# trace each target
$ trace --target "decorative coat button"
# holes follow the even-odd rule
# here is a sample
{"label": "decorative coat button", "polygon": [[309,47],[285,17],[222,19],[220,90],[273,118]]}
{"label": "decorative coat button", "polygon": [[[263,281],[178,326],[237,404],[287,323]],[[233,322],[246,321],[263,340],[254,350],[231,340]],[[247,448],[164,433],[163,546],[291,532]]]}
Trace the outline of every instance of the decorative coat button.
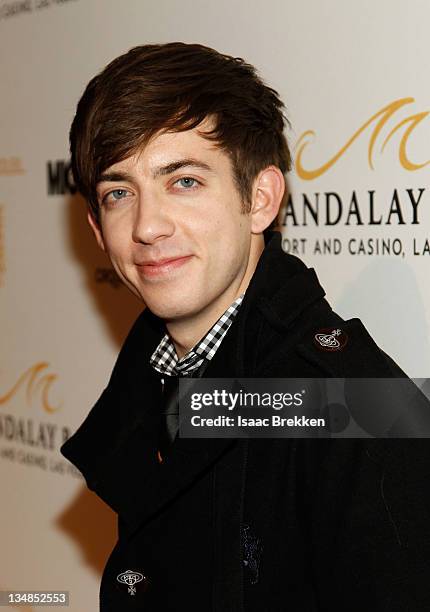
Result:
{"label": "decorative coat button", "polygon": [[128,593],[132,596],[136,595],[137,589],[136,585],[143,581],[142,590],[145,591],[148,585],[148,581],[147,577],[143,574],[137,571],[127,570],[117,576],[117,581],[123,584],[128,586]]}
{"label": "decorative coat button", "polygon": [[314,337],[314,341],[317,347],[321,350],[332,352],[333,351],[339,351],[343,349],[348,342],[348,338],[347,334],[340,329],[326,328],[318,330]]}

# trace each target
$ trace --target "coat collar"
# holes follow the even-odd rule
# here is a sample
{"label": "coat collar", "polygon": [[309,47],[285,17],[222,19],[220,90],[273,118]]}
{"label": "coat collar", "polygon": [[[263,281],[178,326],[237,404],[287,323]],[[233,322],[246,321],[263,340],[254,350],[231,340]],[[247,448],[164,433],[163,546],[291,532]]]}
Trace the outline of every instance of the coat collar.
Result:
{"label": "coat collar", "polygon": [[204,376],[209,378],[223,377],[227,378],[238,377],[251,377],[255,375],[255,365],[260,349],[257,339],[263,324],[267,324],[281,334],[285,335],[303,311],[313,302],[323,299],[325,294],[313,269],[308,269],[301,260],[282,251],[281,234],[277,232],[267,232],[265,236],[266,246],[261,256],[235,321],[229,330],[219,350],[215,355]]}
{"label": "coat collar", "polygon": [[[149,358],[164,334],[164,325],[147,310],[136,321],[120,353],[108,386],[80,428],[63,446],[61,451],[85,476],[88,486],[121,515],[132,531],[187,487],[208,467],[213,464],[238,441],[230,439],[177,439],[167,460],[161,465],[156,459],[158,411],[160,387],[158,376],[149,363]],[[271,233],[245,296],[240,311],[205,373],[205,378],[253,376],[252,366],[259,348],[254,340],[258,330],[264,322],[285,333],[302,310],[310,303],[323,297],[324,293],[313,270],[309,270],[300,260],[282,252],[280,233]]]}

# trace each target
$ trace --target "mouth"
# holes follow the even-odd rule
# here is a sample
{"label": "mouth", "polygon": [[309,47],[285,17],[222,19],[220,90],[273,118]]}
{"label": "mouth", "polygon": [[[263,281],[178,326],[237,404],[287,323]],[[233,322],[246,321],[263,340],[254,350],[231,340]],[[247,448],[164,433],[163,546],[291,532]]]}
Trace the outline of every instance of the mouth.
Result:
{"label": "mouth", "polygon": [[179,269],[183,266],[191,259],[192,255],[176,257],[161,260],[141,263],[136,266],[141,276],[150,279],[165,276]]}

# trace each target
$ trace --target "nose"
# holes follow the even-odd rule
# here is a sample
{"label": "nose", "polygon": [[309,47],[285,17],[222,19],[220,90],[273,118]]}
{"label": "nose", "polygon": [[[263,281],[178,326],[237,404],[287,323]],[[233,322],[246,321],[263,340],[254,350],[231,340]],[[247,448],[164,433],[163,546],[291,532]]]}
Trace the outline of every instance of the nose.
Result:
{"label": "nose", "polygon": [[173,219],[169,214],[162,202],[160,198],[148,194],[140,197],[133,221],[133,229],[132,238],[135,243],[152,244],[161,239],[171,236],[175,230],[175,224]]}

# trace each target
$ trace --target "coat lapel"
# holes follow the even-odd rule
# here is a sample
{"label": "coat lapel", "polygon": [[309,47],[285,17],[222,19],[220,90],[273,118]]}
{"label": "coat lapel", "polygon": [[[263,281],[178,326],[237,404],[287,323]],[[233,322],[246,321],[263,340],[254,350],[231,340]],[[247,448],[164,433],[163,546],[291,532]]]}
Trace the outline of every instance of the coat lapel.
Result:
{"label": "coat lapel", "polygon": [[[146,310],[133,328],[122,349],[108,386],[84,422],[77,431],[60,449],[64,456],[77,466],[86,479],[88,487],[107,503],[126,523],[130,534],[188,487],[202,472],[217,461],[236,441],[231,439],[192,439],[178,438],[172,446],[168,457],[161,463],[157,459],[158,424],[161,389],[159,377],[149,364],[149,358],[162,336],[155,318]],[[211,372],[209,367],[208,376],[218,375],[219,367]],[[224,367],[230,367],[225,360]]]}
{"label": "coat lapel", "polygon": [[[62,447],[62,453],[79,468],[85,477],[88,485],[122,517],[132,532],[182,492],[206,469],[217,462],[239,442],[233,439],[195,439],[177,438],[169,455],[161,464],[157,459],[157,435],[160,395],[159,377],[149,364],[150,356],[161,339],[164,329],[162,323],[147,310],[139,318],[130,333],[121,351],[108,386],[80,428]],[[313,275],[298,259],[280,254],[280,236],[275,234],[263,254],[237,317],[205,372],[207,378],[252,376],[258,350],[257,336],[265,318],[274,325],[283,325],[285,316],[295,314],[306,299],[320,299],[323,292]],[[286,276],[291,278],[289,295],[285,295]],[[311,285],[315,289],[309,293]]]}

